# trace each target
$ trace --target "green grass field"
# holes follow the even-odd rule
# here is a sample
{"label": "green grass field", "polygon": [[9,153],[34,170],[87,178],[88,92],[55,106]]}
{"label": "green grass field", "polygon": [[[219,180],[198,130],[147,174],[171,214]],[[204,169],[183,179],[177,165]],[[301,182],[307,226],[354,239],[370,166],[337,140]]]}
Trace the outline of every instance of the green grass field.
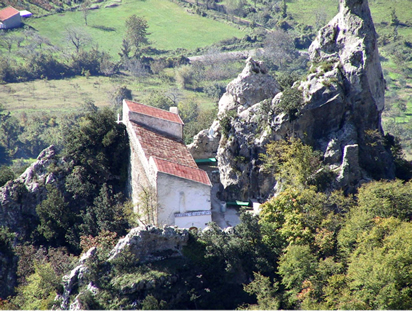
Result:
{"label": "green grass field", "polygon": [[[303,20],[305,24],[311,25],[315,25],[316,19],[316,15],[320,13],[325,14],[327,22],[338,12],[338,0],[289,0],[287,2],[288,12],[292,13],[295,20],[299,22]],[[390,24],[391,20],[391,12],[394,7],[397,16],[401,23],[412,21],[412,1],[408,0],[369,0],[369,4],[373,20],[376,25],[382,22],[386,22]],[[412,40],[412,28],[399,27],[398,30],[400,35],[404,36]],[[391,28],[386,27],[386,30],[391,30]]]}
{"label": "green grass field", "polygon": [[[0,85],[0,102],[4,104],[4,108],[15,114],[23,111],[27,113],[39,111],[52,112],[71,112],[78,108],[87,100],[93,100],[98,107],[110,106],[110,96],[114,91],[116,87],[125,85],[132,91],[133,99],[140,102],[145,103],[145,99],[150,91],[155,90],[166,91],[175,86],[164,84],[160,80],[153,78],[146,79],[140,81],[130,76],[106,77],[87,77],[79,76],[79,77],[56,80],[37,80],[29,82],[17,83],[11,83]],[[193,100],[200,105],[200,109],[210,109],[216,105],[202,93],[198,93],[187,90],[182,90],[183,100]]]}
{"label": "green grass field", "polygon": [[38,30],[40,34],[49,38],[52,43],[61,46],[67,46],[64,33],[67,26],[76,25],[83,27],[93,38],[93,43],[98,45],[102,50],[109,52],[112,56],[117,57],[125,32],[125,22],[128,17],[134,14],[145,18],[148,22],[150,35],[149,39],[154,47],[163,50],[174,50],[178,48],[192,49],[209,45],[221,40],[233,37],[243,37],[246,33],[228,24],[191,14],[176,4],[166,0],[148,0],[142,1],[124,0],[118,7],[104,8],[105,2],[101,4],[102,8],[95,10],[90,10],[88,17],[88,26],[86,26],[81,12],[67,12],[36,19],[28,19],[27,24]]}
{"label": "green grass field", "polygon": [[[64,48],[69,47],[64,38],[65,26],[76,25],[83,27],[93,38],[93,44],[97,44],[101,50],[109,52],[112,56],[117,57],[125,30],[125,20],[133,14],[147,18],[150,34],[149,39],[155,48],[163,50],[174,50],[178,48],[193,49],[213,44],[217,41],[235,36],[242,37],[251,30],[241,30],[228,24],[191,14],[187,10],[168,0],[147,0],[143,1],[129,0],[118,1],[119,6],[111,8],[103,7],[117,0],[106,0],[98,5],[102,7],[97,10],[91,10],[88,19],[88,26],[86,26],[81,12],[66,12],[45,17],[28,19],[27,23],[36,29],[54,43]],[[117,78],[95,77],[77,77],[77,78],[45,82],[37,81],[0,86],[0,99],[11,111],[47,109],[70,110],[84,102],[86,98],[92,98],[98,106],[109,105],[109,93],[118,85],[127,85],[133,92],[137,99],[142,98],[152,89],[166,89],[172,87],[157,79],[152,79],[142,82],[130,77]],[[338,0],[289,0],[287,3],[288,11],[298,23],[315,26],[317,18],[322,17],[326,23],[338,12]],[[397,16],[401,23],[412,21],[412,0],[368,0],[377,31],[381,35],[393,32],[394,27],[390,25],[393,6]],[[391,59],[391,55],[385,52],[385,48],[381,48],[381,53],[388,60],[381,62],[388,82],[387,96],[395,92],[396,96],[408,102],[406,114],[396,118],[396,122],[409,122],[412,117],[412,88],[403,86],[399,81],[406,80],[407,86],[412,86],[412,77],[406,76]],[[184,90],[186,96],[196,97],[206,109],[214,105],[201,94]],[[412,27],[398,27],[398,34],[412,43]]]}

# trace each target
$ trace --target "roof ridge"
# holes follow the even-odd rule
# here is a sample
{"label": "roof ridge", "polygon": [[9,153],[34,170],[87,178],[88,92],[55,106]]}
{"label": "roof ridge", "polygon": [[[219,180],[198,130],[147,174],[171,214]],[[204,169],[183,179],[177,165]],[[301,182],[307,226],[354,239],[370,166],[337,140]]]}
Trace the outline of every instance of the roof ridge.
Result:
{"label": "roof ridge", "polygon": [[[11,6],[7,6],[7,7],[0,10],[0,21],[2,21],[7,20],[7,19],[20,13],[20,11]],[[4,13],[5,13],[7,14],[4,15]],[[3,12],[3,15],[2,13]]]}
{"label": "roof ridge", "polygon": [[[172,118],[167,119],[163,118],[160,116],[156,116],[143,112],[141,112],[133,111],[129,105],[129,107],[131,111],[145,115],[160,119],[165,120],[176,123],[183,124],[184,124],[179,114],[174,113],[167,110],[152,106],[144,104],[130,100],[125,99],[126,104],[130,104],[139,105],[148,108],[149,110],[151,109],[156,110],[163,114],[164,112]],[[171,119],[176,119],[179,121],[173,120]]]}
{"label": "roof ridge", "polygon": [[184,140],[176,137],[168,133],[149,126],[143,123],[139,123],[139,122],[134,120],[130,120],[128,121],[134,125],[132,126],[135,126],[143,128],[156,134],[168,139],[175,141],[175,142],[184,144]]}

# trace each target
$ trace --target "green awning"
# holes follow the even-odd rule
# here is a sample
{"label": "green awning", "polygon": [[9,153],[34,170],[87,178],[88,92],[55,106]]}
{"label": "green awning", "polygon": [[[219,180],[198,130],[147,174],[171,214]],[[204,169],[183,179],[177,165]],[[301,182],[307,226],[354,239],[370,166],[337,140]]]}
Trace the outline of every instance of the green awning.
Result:
{"label": "green awning", "polygon": [[249,206],[249,202],[241,201],[235,200],[237,201],[230,201],[226,202],[228,206],[229,205],[242,206]]}
{"label": "green awning", "polygon": [[217,162],[216,158],[208,158],[204,159],[195,159],[195,162],[199,164],[202,163],[215,163]]}

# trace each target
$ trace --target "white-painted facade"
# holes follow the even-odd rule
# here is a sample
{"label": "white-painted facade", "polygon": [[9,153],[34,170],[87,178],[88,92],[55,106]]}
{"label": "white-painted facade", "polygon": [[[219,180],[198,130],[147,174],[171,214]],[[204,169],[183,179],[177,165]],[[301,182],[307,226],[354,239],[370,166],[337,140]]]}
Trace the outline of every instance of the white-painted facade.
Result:
{"label": "white-painted facade", "polygon": [[[192,227],[203,228],[211,221],[211,183],[206,173],[198,168],[189,152],[182,142],[183,123],[164,119],[164,111],[158,112],[163,118],[156,118],[156,110],[150,111],[153,115],[144,114],[139,112],[140,107],[135,103],[123,101],[123,122],[126,126],[129,137],[131,153],[129,171],[129,193],[135,207],[135,212],[142,214],[139,203],[139,195],[144,187],[153,189],[157,200],[157,210],[153,212],[155,219],[153,224],[158,226],[167,225],[175,225],[182,228],[188,228]],[[156,133],[148,138],[157,137],[159,141],[149,140],[144,136],[148,131]],[[144,144],[150,144],[149,148]],[[170,148],[170,154],[168,154],[168,148]]]}
{"label": "white-painted facade", "polygon": [[[158,221],[162,224],[173,224],[183,228],[188,228],[193,227],[202,228],[206,227],[207,223],[211,221],[211,206],[210,197],[211,187],[207,185],[160,172],[157,172],[157,187],[158,209]],[[210,214],[204,214],[206,210]]]}

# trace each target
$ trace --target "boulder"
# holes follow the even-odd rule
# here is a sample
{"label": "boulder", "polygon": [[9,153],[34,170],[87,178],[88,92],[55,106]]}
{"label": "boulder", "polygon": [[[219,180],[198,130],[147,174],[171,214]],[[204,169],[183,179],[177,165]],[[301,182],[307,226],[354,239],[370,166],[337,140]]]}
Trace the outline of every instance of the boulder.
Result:
{"label": "boulder", "polygon": [[180,257],[182,248],[187,244],[189,238],[189,234],[187,230],[178,229],[174,227],[165,226],[163,229],[151,226],[140,226],[142,227],[133,228],[124,238],[120,239],[109,255],[109,261],[113,261],[126,253],[125,252],[132,254],[135,261],[141,263],[162,260],[173,257]]}
{"label": "boulder", "polygon": [[219,109],[218,116],[225,115],[228,111],[236,109],[238,113],[259,102],[265,99],[271,98],[280,91],[280,86],[274,78],[267,74],[267,70],[263,62],[256,61],[249,57],[246,61],[246,66],[236,79],[229,83],[224,94],[221,98],[218,104]]}

